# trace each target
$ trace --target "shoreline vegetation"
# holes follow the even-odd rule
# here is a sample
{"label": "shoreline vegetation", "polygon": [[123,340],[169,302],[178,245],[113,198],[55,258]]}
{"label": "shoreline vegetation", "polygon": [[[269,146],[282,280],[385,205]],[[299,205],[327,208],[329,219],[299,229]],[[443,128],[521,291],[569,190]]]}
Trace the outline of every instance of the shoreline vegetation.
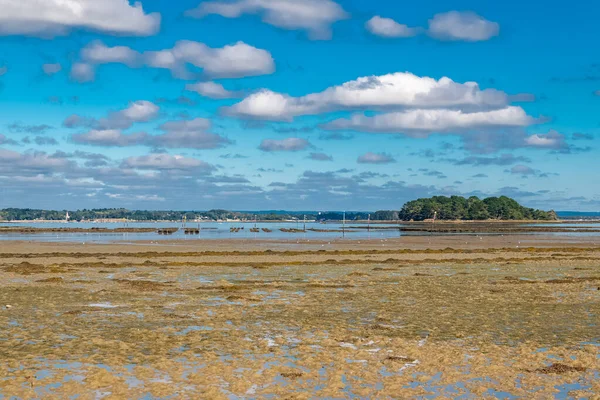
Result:
{"label": "shoreline vegetation", "polygon": [[383,210],[372,212],[355,212],[277,211],[273,210],[252,212],[248,211],[211,210],[207,211],[165,211],[117,209],[47,210],[8,208],[0,210],[0,222],[35,222],[39,223],[68,221],[106,223],[125,222],[253,222],[293,222],[306,219],[307,222],[332,222],[345,220],[353,223],[370,221],[374,224],[380,223],[403,222],[447,221],[453,223],[473,221],[478,222],[490,222],[509,221],[514,222],[559,221],[556,211],[545,211],[524,207],[514,200],[505,196],[480,199],[474,196],[467,198],[456,196],[449,197],[441,196],[430,197],[407,202],[399,211]]}

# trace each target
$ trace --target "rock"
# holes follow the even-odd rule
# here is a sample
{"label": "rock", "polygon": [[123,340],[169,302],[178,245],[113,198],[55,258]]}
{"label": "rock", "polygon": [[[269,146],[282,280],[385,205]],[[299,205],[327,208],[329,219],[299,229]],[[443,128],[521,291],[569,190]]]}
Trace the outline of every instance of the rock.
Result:
{"label": "rock", "polygon": [[7,309],[11,309],[12,307],[12,305],[6,305],[5,308]]}

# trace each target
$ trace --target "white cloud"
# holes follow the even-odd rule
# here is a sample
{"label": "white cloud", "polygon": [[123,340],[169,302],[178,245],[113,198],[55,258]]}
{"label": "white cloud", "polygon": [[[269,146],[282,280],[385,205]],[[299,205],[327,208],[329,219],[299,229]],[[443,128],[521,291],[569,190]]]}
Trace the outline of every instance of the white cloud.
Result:
{"label": "white cloud", "polygon": [[186,90],[195,92],[205,97],[216,99],[226,99],[240,97],[240,92],[230,91],[224,88],[221,84],[213,82],[200,82],[193,84],[186,84]]}
{"label": "white cloud", "polygon": [[464,41],[471,41],[471,42],[488,40],[495,36],[499,35],[500,28],[498,23],[492,22],[485,19],[473,12],[465,12],[449,11],[451,12],[436,14],[433,18],[429,20],[429,34],[433,37],[443,40]]}
{"label": "white cloud", "polygon": [[0,76],[1,76],[5,75],[8,71],[8,67],[6,66],[0,66]]}
{"label": "white cloud", "polygon": [[377,153],[367,152],[367,153],[357,158],[357,162],[361,164],[387,164],[397,162],[391,155],[384,153]]}
{"label": "white cloud", "polygon": [[216,149],[214,148],[220,148],[232,143],[228,138],[212,133],[206,132],[211,126],[211,122],[203,118],[197,118],[192,120],[178,121],[173,121],[162,124],[159,128],[167,133],[151,137],[151,142],[154,146],[170,148]]}
{"label": "white cloud", "polygon": [[61,71],[63,69],[62,68],[61,64],[57,63],[48,63],[42,65],[42,69],[45,74],[50,76],[55,74]]}
{"label": "white cloud", "polygon": [[0,148],[0,174],[6,169],[10,169],[14,172],[18,171],[23,172],[28,171],[45,172],[57,170],[64,170],[73,164],[69,160],[62,158],[53,158],[42,152],[20,153]]}
{"label": "white cloud", "polygon": [[281,28],[292,30],[306,30],[312,39],[331,39],[331,24],[349,17],[340,5],[330,0],[235,0],[233,1],[204,1],[195,9],[186,12],[187,16],[198,18],[211,14],[217,14],[227,18],[237,18],[245,14],[260,14],[264,22]]}
{"label": "white cloud", "polygon": [[125,129],[130,128],[133,124],[143,122],[148,122],[158,117],[160,109],[157,105],[149,101],[143,100],[130,102],[127,108],[119,111],[110,112],[107,117],[97,120],[94,118],[82,116],[75,114],[71,115],[64,120],[63,126],[69,128],[77,128],[82,127],[91,128],[99,130],[104,130]]}
{"label": "white cloud", "polygon": [[129,128],[136,123],[151,121],[157,117],[159,113],[159,107],[150,101],[140,100],[139,101],[131,102],[127,108],[119,111],[109,113],[107,117],[98,120],[96,124],[99,129],[107,130],[114,129],[125,129]]}
{"label": "white cloud", "polygon": [[146,53],[146,63],[150,66],[169,69],[175,71],[185,67],[186,62],[202,69],[207,75],[217,77],[230,77],[230,78],[268,74],[274,72],[275,68],[273,58],[268,51],[256,48],[240,41],[232,45],[227,45],[222,48],[213,49],[201,43],[190,41],[178,41],[173,49],[156,53],[150,52]]}
{"label": "white cloud", "polygon": [[81,59],[87,63],[92,64],[96,64],[121,63],[131,67],[137,66],[140,63],[141,57],[140,53],[126,46],[121,46],[109,47],[100,41],[93,41],[81,50]]}
{"label": "white cloud", "polygon": [[461,132],[483,128],[516,127],[530,126],[538,121],[527,115],[521,107],[512,106],[503,109],[468,113],[459,110],[439,109],[426,110],[422,109],[380,114],[370,117],[363,115],[355,115],[348,119],[338,119],[326,125],[327,129],[349,129],[370,132],[397,133],[405,133],[414,137],[427,137],[430,133]]}
{"label": "white cloud", "polygon": [[152,103],[152,102],[141,100],[134,102],[130,103],[129,107],[115,114],[114,118],[124,119],[128,121],[135,122],[145,122],[150,120],[154,118],[158,115],[159,107]]}
{"label": "white cloud", "polygon": [[179,170],[196,169],[208,172],[215,170],[213,166],[203,161],[194,158],[190,158],[179,155],[159,154],[151,154],[146,156],[134,157],[130,157],[123,160],[122,167],[125,168],[144,169],[159,170]]}
{"label": "white cloud", "polygon": [[[97,129],[81,134],[75,134],[70,137],[76,143],[95,146],[113,147],[144,146],[168,148],[213,149],[223,147],[233,142],[224,137],[207,131],[211,126],[210,121],[202,118],[197,118],[193,120],[171,121],[163,124],[158,128],[166,133],[158,135],[150,135],[144,132],[129,134],[125,134],[119,129]],[[133,106],[119,113],[126,113],[129,122],[134,118],[139,121],[151,118],[153,114],[148,109]],[[113,126],[119,125],[113,122]],[[73,116],[67,119],[72,120]],[[102,125],[102,119],[99,124]]]}
{"label": "white cloud", "polygon": [[368,31],[375,35],[390,38],[409,37],[416,36],[420,32],[420,28],[411,28],[406,25],[398,23],[392,19],[378,16],[374,16],[365,25]]}
{"label": "white cloud", "polygon": [[273,139],[266,139],[261,142],[259,149],[266,152],[290,152],[301,151],[306,149],[312,147],[312,146],[308,140],[300,138],[288,138],[279,140]]}
{"label": "white cloud", "polygon": [[414,108],[466,108],[471,109],[502,108],[508,105],[508,96],[503,92],[493,89],[481,90],[476,82],[457,83],[446,76],[438,80],[428,77],[420,77],[407,72],[379,76],[362,77],[339,86],[329,88],[322,92],[299,97],[295,97],[266,90],[262,90],[247,97],[239,103],[224,110],[226,114],[247,118],[281,121],[288,121],[300,115],[311,115],[346,109],[378,109],[407,107]]}
{"label": "white cloud", "polygon": [[175,77],[186,79],[190,79],[198,75],[188,70],[188,64],[202,69],[204,74],[212,77],[233,78],[270,74],[275,71],[275,64],[271,55],[268,51],[256,48],[245,43],[239,42],[219,48],[211,48],[202,43],[184,40],[176,42],[173,48],[156,51],[148,51],[141,53],[125,46],[109,47],[99,41],[93,42],[81,50],[81,64],[86,64],[91,71],[91,78],[96,65],[115,63],[120,63],[133,68],[148,67],[170,70]]}
{"label": "white cloud", "polygon": [[532,147],[554,149],[564,149],[568,147],[565,136],[554,130],[550,130],[547,134],[535,134],[527,137],[525,140],[526,145]]}
{"label": "white cloud", "polygon": [[159,13],[145,14],[141,2],[135,2],[132,6],[129,0],[0,0],[0,35],[24,35],[50,37],[68,34],[74,28],[81,28],[120,35],[148,36],[158,32],[161,18]]}
{"label": "white cloud", "polygon": [[72,67],[70,75],[71,79],[72,79],[80,83],[92,82],[95,78],[95,70],[93,66],[89,64],[85,63],[75,63]]}

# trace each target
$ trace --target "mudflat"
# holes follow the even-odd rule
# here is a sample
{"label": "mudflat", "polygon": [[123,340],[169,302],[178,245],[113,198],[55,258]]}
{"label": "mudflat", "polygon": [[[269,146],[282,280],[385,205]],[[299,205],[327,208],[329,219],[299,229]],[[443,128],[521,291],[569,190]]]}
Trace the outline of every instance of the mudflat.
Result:
{"label": "mudflat", "polygon": [[504,236],[453,235],[358,241],[240,240],[141,242],[126,244],[73,244],[2,242],[0,252],[0,398],[181,398],[406,398],[455,397],[592,398],[600,392],[600,237],[508,235]]}

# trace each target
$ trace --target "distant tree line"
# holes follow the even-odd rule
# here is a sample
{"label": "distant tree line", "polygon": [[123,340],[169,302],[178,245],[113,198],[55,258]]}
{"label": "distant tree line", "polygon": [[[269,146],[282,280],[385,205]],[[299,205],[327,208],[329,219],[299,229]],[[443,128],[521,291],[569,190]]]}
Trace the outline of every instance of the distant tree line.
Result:
{"label": "distant tree line", "polygon": [[[482,200],[474,196],[467,198],[456,196],[448,197],[436,196],[412,201],[405,204],[400,211],[352,212],[300,212],[278,211],[244,212],[218,209],[206,211],[159,211],[116,209],[88,209],[69,211],[69,220],[74,221],[89,221],[105,219],[115,219],[139,221],[174,221],[203,219],[215,221],[228,219],[273,221],[296,220],[304,219],[322,221],[341,221],[344,217],[348,221],[366,220],[369,218],[373,221],[421,221],[433,218],[435,214],[439,220],[553,220],[558,219],[554,211],[547,212],[524,207],[512,199],[505,196],[487,198]],[[56,221],[65,220],[67,211],[8,208],[0,211],[0,220],[8,221],[23,220],[45,220]]]}
{"label": "distant tree line", "polygon": [[[88,221],[108,219],[119,220],[146,221],[180,221],[184,219],[191,220],[202,219],[215,221],[222,220],[255,220],[268,221],[301,220],[305,219],[325,221],[330,220],[343,220],[343,212],[327,212],[323,213],[311,212],[266,211],[254,212],[242,212],[219,209],[204,211],[164,211],[130,210],[120,208],[118,209],[87,209],[72,211],[68,211],[70,221]],[[26,221],[42,220],[55,221],[62,221],[66,219],[67,210],[56,211],[50,210],[28,209],[9,208],[0,210],[0,220],[9,221],[21,220]],[[368,213],[354,212],[349,212],[345,214],[348,221],[368,218]]]}
{"label": "distant tree line", "polygon": [[487,198],[482,200],[475,196],[467,198],[456,196],[449,197],[441,196],[430,197],[407,202],[401,210],[399,216],[402,221],[421,221],[435,217],[440,220],[554,220],[558,219],[555,212],[538,210],[522,206],[515,200],[505,196]]}

